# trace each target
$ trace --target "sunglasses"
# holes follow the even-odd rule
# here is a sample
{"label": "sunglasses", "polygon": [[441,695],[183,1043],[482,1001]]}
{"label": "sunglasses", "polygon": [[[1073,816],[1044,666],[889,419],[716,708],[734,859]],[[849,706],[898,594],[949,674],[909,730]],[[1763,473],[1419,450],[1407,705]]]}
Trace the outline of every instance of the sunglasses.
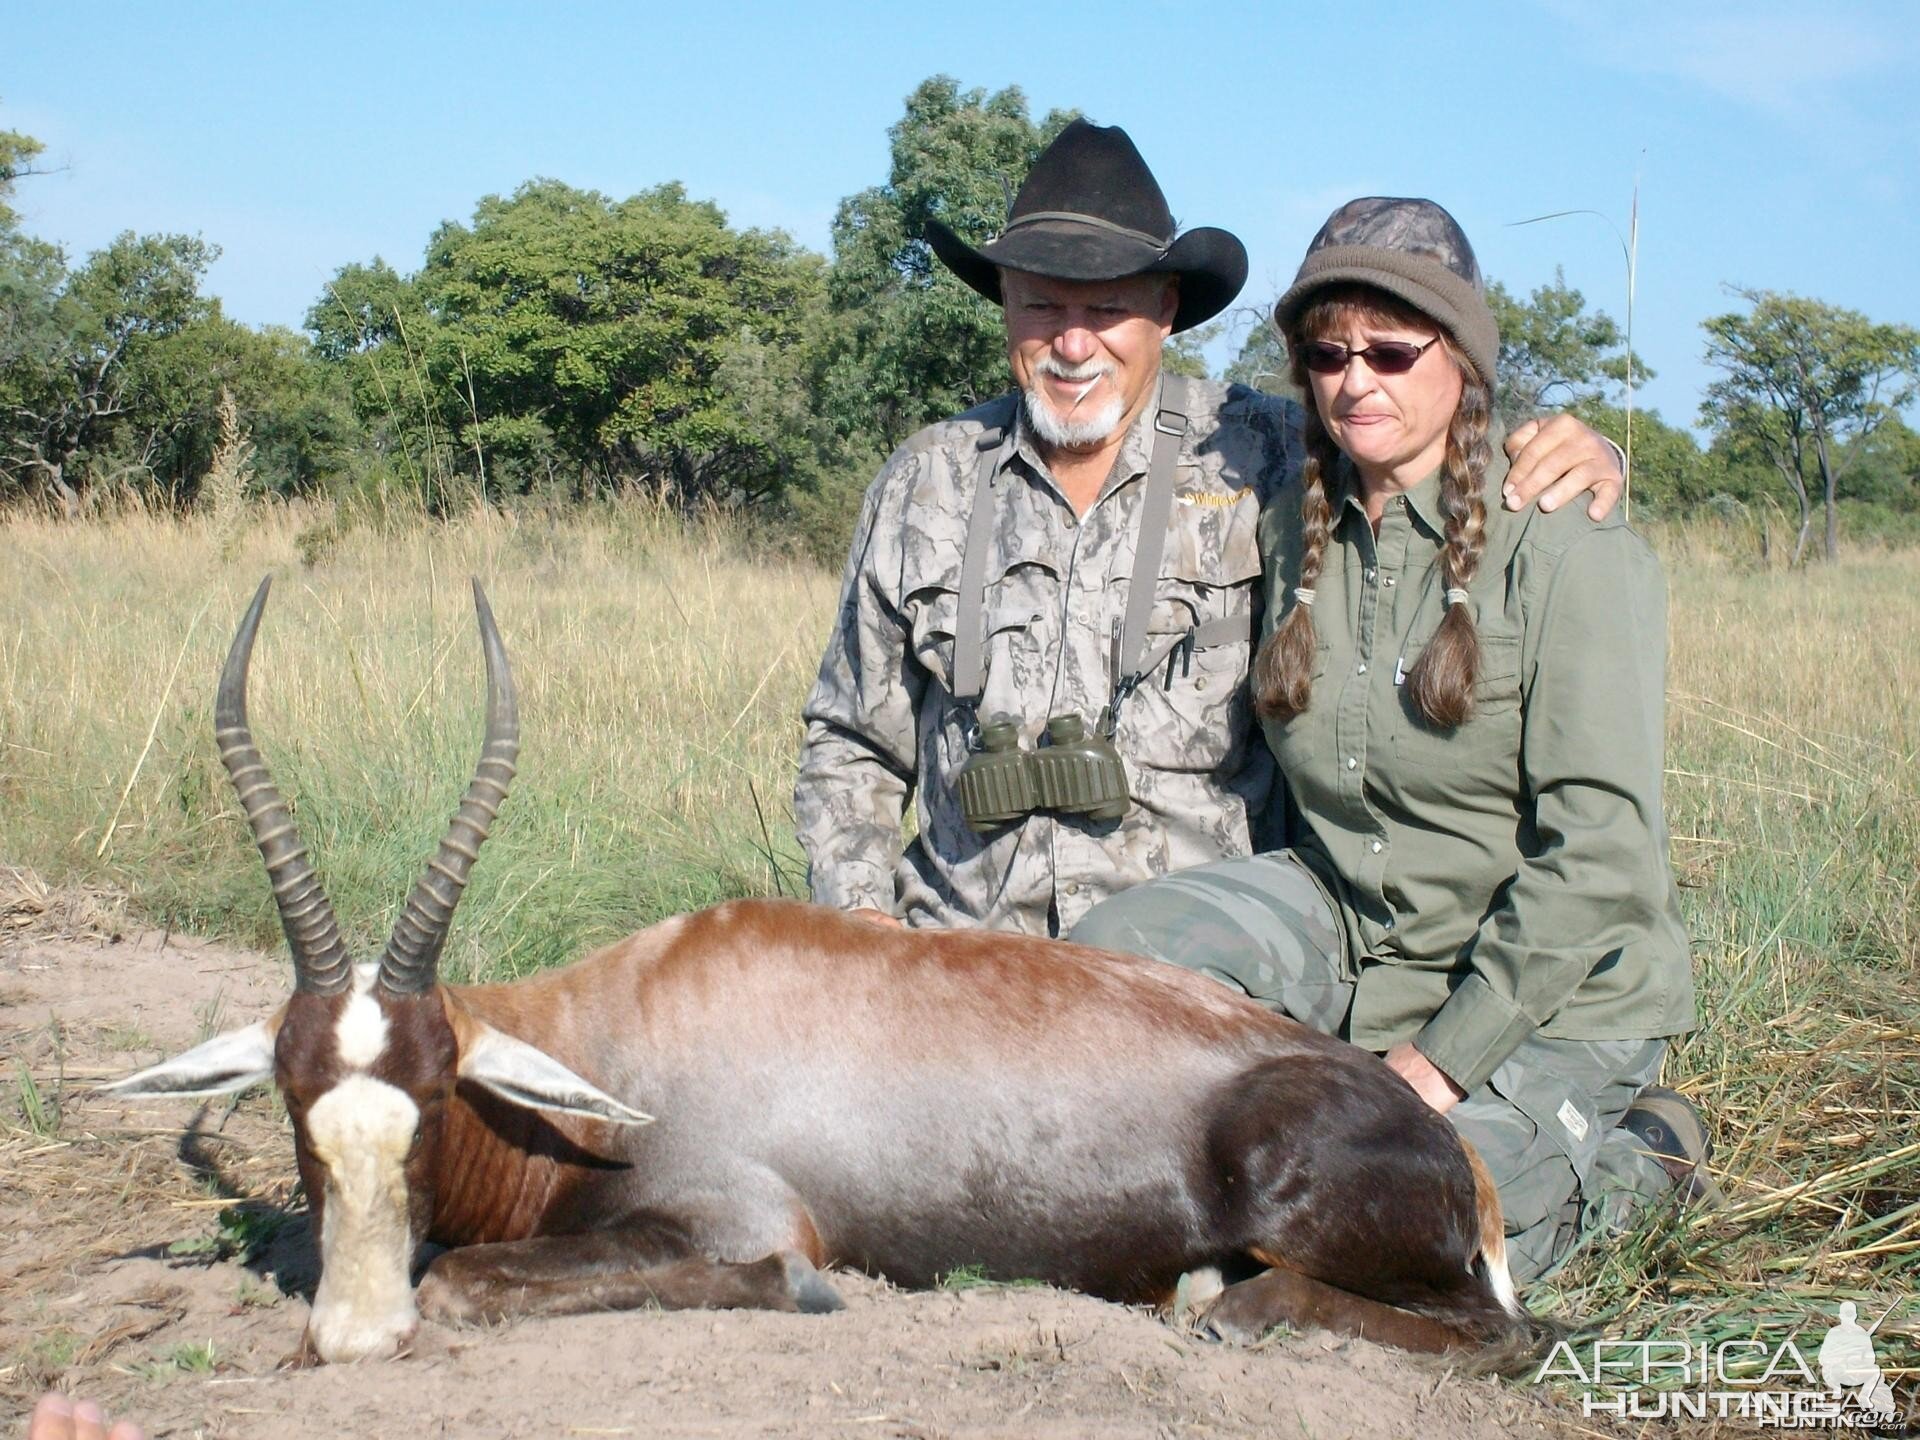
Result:
{"label": "sunglasses", "polygon": [[1306,369],[1313,373],[1325,375],[1343,374],[1353,359],[1363,359],[1374,373],[1382,375],[1397,375],[1409,372],[1425,351],[1438,343],[1439,336],[1423,344],[1392,341],[1377,342],[1363,349],[1353,351],[1341,344],[1325,341],[1309,341],[1302,346],[1301,358]]}

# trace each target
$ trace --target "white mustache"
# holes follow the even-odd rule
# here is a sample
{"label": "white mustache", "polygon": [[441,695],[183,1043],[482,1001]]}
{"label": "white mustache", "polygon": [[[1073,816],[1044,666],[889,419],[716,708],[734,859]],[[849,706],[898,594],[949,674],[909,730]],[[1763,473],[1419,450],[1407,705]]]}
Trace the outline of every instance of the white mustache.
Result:
{"label": "white mustache", "polygon": [[1048,375],[1073,383],[1084,382],[1109,376],[1115,371],[1111,363],[1095,359],[1076,365],[1068,365],[1052,356],[1042,356],[1034,366],[1037,373]]}

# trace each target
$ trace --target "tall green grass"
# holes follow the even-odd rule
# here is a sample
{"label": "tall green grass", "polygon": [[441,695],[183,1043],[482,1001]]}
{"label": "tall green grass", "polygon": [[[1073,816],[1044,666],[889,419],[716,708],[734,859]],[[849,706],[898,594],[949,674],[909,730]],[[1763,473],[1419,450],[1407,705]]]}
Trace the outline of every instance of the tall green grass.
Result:
{"label": "tall green grass", "polygon": [[[262,572],[278,575],[254,665],[254,727],[352,939],[369,952],[443,829],[476,758],[483,686],[466,576],[484,579],[516,667],[525,737],[520,777],[460,912],[445,969],[451,979],[508,977],[560,962],[659,916],[737,894],[800,892],[788,801],[802,703],[834,604],[834,577],[766,554],[749,533],[629,503],[556,519],[477,513],[456,523],[371,525],[343,535],[327,517],[259,510],[238,543],[200,523],[137,515],[83,528],[19,519],[0,525],[0,859],[55,880],[116,886],[152,920],[278,947],[271,901],[213,748],[208,711],[229,632]],[[1705,529],[1661,535],[1672,587],[1669,818],[1699,981],[1703,1026],[1675,1048],[1668,1075],[1712,1114],[1733,1212],[1719,1217],[1666,1213],[1577,1256],[1541,1294],[1619,1337],[1678,1332],[1698,1340],[1818,1334],[1844,1296],[1871,1314],[1914,1296],[1876,1338],[1884,1365],[1910,1375],[1920,1311],[1920,553],[1880,553],[1795,573],[1755,571]]]}
{"label": "tall green grass", "polygon": [[506,978],[562,961],[661,916],[743,893],[799,892],[789,801],[800,710],[835,594],[828,575],[756,553],[748,537],[717,522],[689,527],[670,513],[636,502],[561,521],[478,512],[459,524],[360,530],[311,569],[295,558],[303,517],[280,509],[261,512],[229,562],[208,526],[137,515],[89,528],[15,521],[0,532],[0,855],[52,878],[108,882],[132,894],[144,914],[165,924],[277,946],[278,922],[211,738],[212,690],[234,623],[263,572],[277,575],[252,667],[252,725],[351,939],[375,948],[457,803],[477,756],[485,685],[467,577],[479,576],[500,621],[520,693],[523,743],[519,777],[463,905],[444,969],[451,978]]}
{"label": "tall green grass", "polygon": [[1660,535],[1671,588],[1667,810],[1684,911],[1693,937],[1702,1026],[1674,1048],[1667,1076],[1702,1103],[1720,1138],[1715,1160],[1734,1206],[1725,1216],[1658,1213],[1623,1240],[1588,1247],[1557,1280],[1564,1307],[1618,1337],[1674,1334],[1700,1341],[1805,1338],[1816,1345],[1841,1298],[1855,1298],[1869,1317],[1902,1303],[1875,1341],[1892,1375],[1913,1377],[1920,1316],[1920,768],[1920,552],[1883,552],[1797,572],[1753,570],[1699,529]]}

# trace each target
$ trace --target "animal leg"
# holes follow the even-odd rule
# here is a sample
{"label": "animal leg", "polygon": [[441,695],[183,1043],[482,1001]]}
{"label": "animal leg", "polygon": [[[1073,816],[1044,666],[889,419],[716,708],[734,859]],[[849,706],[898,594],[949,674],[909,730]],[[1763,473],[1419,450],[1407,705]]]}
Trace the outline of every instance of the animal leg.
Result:
{"label": "animal leg", "polygon": [[1323,1329],[1423,1353],[1445,1353],[1474,1347],[1475,1341],[1444,1322],[1359,1296],[1296,1272],[1275,1268],[1229,1286],[1204,1314],[1203,1323],[1220,1338],[1249,1344],[1283,1322],[1299,1329]]}
{"label": "animal leg", "polygon": [[492,1322],[521,1317],[630,1309],[747,1308],[820,1314],[842,1308],[840,1297],[810,1261],[795,1252],[779,1252],[747,1263],[720,1262],[698,1252],[676,1233],[652,1227],[574,1236],[559,1236],[449,1250],[434,1261],[420,1284],[417,1300],[422,1315],[445,1324]]}

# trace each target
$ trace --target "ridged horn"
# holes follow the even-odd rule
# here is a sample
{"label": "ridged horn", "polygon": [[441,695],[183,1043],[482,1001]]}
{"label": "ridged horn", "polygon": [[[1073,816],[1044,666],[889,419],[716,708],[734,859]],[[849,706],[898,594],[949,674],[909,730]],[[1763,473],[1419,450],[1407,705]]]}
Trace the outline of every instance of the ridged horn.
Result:
{"label": "ridged horn", "polygon": [[514,776],[518,745],[517,702],[508,660],[484,593],[477,579],[473,583],[476,612],[484,651],[487,682],[486,734],[475,774],[436,854],[404,903],[380,962],[380,985],[394,995],[424,994],[436,984],[438,963],[452,918],[475,861]]}
{"label": "ridged horn", "polygon": [[250,655],[272,581],[263,579],[238,629],[223,669],[215,705],[215,739],[265,864],[295,965],[295,990],[330,996],[345,991],[351,982],[351,965],[330,904],[313,869],[285,801],[275,787],[249,730],[246,701]]}

